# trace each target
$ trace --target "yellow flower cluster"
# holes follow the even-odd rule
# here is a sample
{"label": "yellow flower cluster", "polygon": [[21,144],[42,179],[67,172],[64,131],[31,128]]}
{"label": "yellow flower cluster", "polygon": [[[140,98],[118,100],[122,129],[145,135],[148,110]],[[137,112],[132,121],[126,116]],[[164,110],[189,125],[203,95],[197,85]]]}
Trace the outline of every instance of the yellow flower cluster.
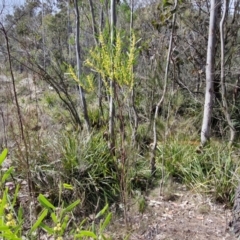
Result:
{"label": "yellow flower cluster", "polygon": [[94,71],[99,73],[101,76],[107,90],[110,90],[109,83],[108,79],[114,81],[120,86],[127,86],[132,90],[134,84],[134,80],[133,67],[136,55],[136,40],[134,35],[132,36],[128,52],[124,49],[123,45],[123,41],[119,32],[118,32],[116,36],[115,46],[109,45],[108,40],[104,38],[103,34],[100,34],[99,38],[99,42],[100,46],[95,48],[90,51],[90,57],[85,61],[85,65],[89,67]]}
{"label": "yellow flower cluster", "polygon": [[[56,235],[58,235],[60,233],[61,229],[61,225],[59,222],[53,229]],[[63,238],[59,236],[55,239],[58,240],[63,240]]]}
{"label": "yellow flower cluster", "polygon": [[[6,221],[6,226],[10,227],[14,227],[16,226],[16,222],[14,218],[12,213],[8,213],[5,217]],[[7,211],[5,212],[9,212],[10,209],[8,204],[5,204],[4,209]],[[0,199],[0,204],[2,203],[2,199]]]}
{"label": "yellow flower cluster", "polygon": [[7,226],[12,227],[16,226],[16,221],[14,219],[12,214],[10,213],[6,215],[7,222],[6,223]]}
{"label": "yellow flower cluster", "polygon": [[53,228],[54,232],[60,232],[61,230],[61,224],[59,223]]}
{"label": "yellow flower cluster", "polygon": [[88,75],[85,80],[86,80],[84,83],[83,79],[79,79],[75,73],[73,68],[69,65],[68,68],[68,72],[69,70],[68,74],[70,74],[70,75],[73,79],[74,80],[76,81],[78,85],[82,87],[85,91],[89,92],[93,91],[94,88],[93,83],[93,75]]}

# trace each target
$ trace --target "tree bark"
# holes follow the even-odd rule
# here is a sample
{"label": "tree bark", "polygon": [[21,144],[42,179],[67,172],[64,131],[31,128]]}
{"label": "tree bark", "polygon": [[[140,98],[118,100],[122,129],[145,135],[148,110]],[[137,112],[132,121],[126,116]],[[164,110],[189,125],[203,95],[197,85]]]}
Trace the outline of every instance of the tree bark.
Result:
{"label": "tree bark", "polygon": [[[109,143],[108,141],[109,147],[110,149],[114,156],[115,152],[115,136],[114,129],[115,111],[114,101],[115,89],[115,84],[114,79],[110,79],[110,85],[109,108]],[[115,40],[116,34],[116,0],[111,0],[111,39],[112,51],[114,51]],[[114,68],[114,66],[111,67]],[[111,70],[114,71],[114,69]]]}
{"label": "tree bark", "polygon": [[[76,51],[77,69],[77,74],[79,80],[81,75],[81,71],[80,52],[80,18],[78,6],[78,0],[74,0],[75,11],[76,19]],[[83,114],[87,128],[87,129],[90,133],[91,128],[89,119],[88,115],[87,106],[86,102],[85,95],[83,88],[79,85],[79,90],[80,98],[83,110]]]}
{"label": "tree bark", "polygon": [[95,18],[95,16],[93,4],[92,0],[89,0],[90,12],[91,12],[92,22],[92,27],[95,43],[97,47],[98,43],[98,37],[97,39],[98,35],[98,32],[96,23]]}
{"label": "tree bark", "polygon": [[201,133],[201,143],[203,147],[210,139],[211,124],[212,112],[213,105],[214,91],[214,74],[215,52],[215,46],[216,38],[215,31],[217,16],[217,10],[216,3],[220,3],[220,1],[218,0],[211,0],[210,17],[209,27],[208,42],[207,53],[206,74],[206,84],[205,97],[204,110],[202,126]]}

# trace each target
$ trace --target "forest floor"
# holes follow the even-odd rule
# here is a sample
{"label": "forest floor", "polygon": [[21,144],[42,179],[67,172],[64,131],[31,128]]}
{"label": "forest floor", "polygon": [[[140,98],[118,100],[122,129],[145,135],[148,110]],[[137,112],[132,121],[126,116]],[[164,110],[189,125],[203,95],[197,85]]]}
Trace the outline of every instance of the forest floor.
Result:
{"label": "forest floor", "polygon": [[[175,184],[172,186],[163,188],[162,194],[160,194],[160,189],[156,188],[148,192],[144,197],[146,204],[146,208],[144,212],[140,214],[139,207],[139,200],[131,200],[132,203],[127,214],[128,227],[126,224],[124,218],[113,214],[113,218],[107,233],[114,240],[119,240],[124,239],[127,235],[129,240],[203,240],[232,240],[236,239],[233,234],[229,226],[232,219],[231,209],[226,206],[226,205],[213,202],[211,197],[196,192],[199,191],[190,191],[182,185]],[[28,82],[30,81],[27,77],[26,80],[22,82],[22,90],[26,86],[31,87],[33,85]],[[9,84],[8,78],[0,75],[0,79],[5,84]],[[2,93],[5,89],[0,87],[0,96],[5,96]],[[0,120],[0,130],[3,124]],[[0,135],[0,142],[3,137]],[[36,92],[36,88],[35,91],[31,90],[32,93]],[[26,93],[22,95],[26,98]],[[47,239],[44,234],[43,239]]]}
{"label": "forest floor", "polygon": [[145,198],[147,203],[146,211],[142,215],[136,207],[135,211],[134,208],[128,212],[129,231],[126,231],[126,225],[123,218],[115,219],[114,223],[110,230],[113,239],[123,239],[129,232],[129,240],[196,240],[194,239],[202,240],[232,240],[236,239],[233,234],[229,226],[232,219],[231,209],[227,208],[225,205],[212,202],[209,197],[184,189],[184,187],[180,186],[174,189],[174,192],[159,195],[160,188],[153,189]]}

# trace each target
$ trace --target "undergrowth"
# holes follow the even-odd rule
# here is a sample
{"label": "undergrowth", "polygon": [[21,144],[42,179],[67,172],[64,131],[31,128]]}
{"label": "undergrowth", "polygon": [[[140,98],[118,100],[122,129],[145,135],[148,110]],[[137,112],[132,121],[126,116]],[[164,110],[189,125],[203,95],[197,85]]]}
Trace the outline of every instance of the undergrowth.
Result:
{"label": "undergrowth", "polygon": [[158,164],[163,173],[165,178],[173,178],[174,180],[186,185],[189,188],[202,193],[211,195],[215,201],[227,204],[229,206],[233,204],[235,189],[238,182],[238,175],[240,171],[240,163],[235,155],[237,148],[219,145],[218,143],[213,141],[210,145],[202,150],[197,147],[198,143],[195,141],[190,141],[171,139],[164,143],[159,143],[158,148]]}
{"label": "undergrowth", "polygon": [[[112,238],[104,236],[104,231],[109,224],[113,214],[108,211],[108,204],[100,211],[96,214],[91,227],[84,228],[85,219],[77,222],[72,213],[75,207],[81,203],[79,199],[66,206],[61,205],[55,206],[41,193],[37,198],[39,206],[39,212],[36,216],[29,229],[25,230],[25,223],[30,220],[25,216],[24,209],[20,204],[19,206],[20,185],[15,185],[9,181],[10,178],[15,168],[11,167],[7,170],[2,168],[0,174],[1,183],[0,186],[0,235],[1,239],[11,240],[32,239],[39,239],[43,237],[47,238],[51,237],[51,239],[62,240],[65,236],[69,237],[70,236],[74,239],[93,239],[112,239]],[[7,149],[4,150],[0,156],[0,165],[1,167],[8,153]],[[68,184],[63,184],[63,188],[73,191],[74,187]],[[94,223],[99,219],[99,224]],[[11,189],[6,186],[12,186]]]}
{"label": "undergrowth", "polygon": [[62,167],[60,171],[62,181],[69,182],[75,186],[76,191],[74,195],[80,196],[86,208],[86,212],[91,212],[103,207],[106,202],[111,203],[119,201],[119,184],[118,171],[116,161],[111,155],[106,142],[101,133],[92,136],[88,139],[82,140],[78,132],[62,136],[61,146],[60,150],[62,154]]}

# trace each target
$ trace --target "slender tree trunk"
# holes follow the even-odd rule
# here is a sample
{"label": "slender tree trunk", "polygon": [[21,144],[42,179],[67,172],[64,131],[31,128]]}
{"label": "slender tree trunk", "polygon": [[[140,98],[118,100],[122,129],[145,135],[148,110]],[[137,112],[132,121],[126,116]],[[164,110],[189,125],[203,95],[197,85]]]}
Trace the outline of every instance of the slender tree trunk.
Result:
{"label": "slender tree trunk", "polygon": [[41,16],[42,20],[42,41],[43,47],[42,45],[43,53],[43,65],[45,71],[46,69],[46,56],[45,41],[45,33],[44,18],[44,13],[45,15],[44,10],[44,5],[43,0],[42,0],[41,5],[42,3],[42,12]]}
{"label": "slender tree trunk", "polygon": [[[115,84],[114,79],[110,79],[110,87],[109,106],[109,147],[112,153],[115,154],[115,135],[114,130],[115,112],[114,100],[115,92]],[[116,34],[116,0],[111,0],[111,39],[112,51],[114,51],[115,40]],[[115,66],[111,67],[114,68],[114,67]],[[111,70],[114,71],[114,69]]]}
{"label": "slender tree trunk", "polygon": [[[76,50],[77,68],[77,75],[80,80],[81,73],[81,69],[80,54],[80,18],[78,6],[78,0],[74,0],[75,9],[76,21]],[[80,85],[79,88],[79,90],[80,98],[83,110],[83,114],[88,131],[90,132],[91,129],[88,114],[87,107],[84,90],[83,89]]]}
{"label": "slender tree trunk", "polygon": [[215,43],[216,39],[215,30],[217,17],[217,13],[218,7],[217,9],[216,3],[220,4],[220,0],[211,0],[210,17],[209,27],[208,42],[207,53],[206,74],[206,82],[205,99],[204,110],[202,126],[201,135],[201,143],[203,147],[210,139],[211,124],[212,112],[213,105],[214,89],[214,74],[215,52]]}
{"label": "slender tree trunk", "polygon": [[68,22],[67,26],[68,28],[68,55],[69,61],[71,65],[73,64],[72,57],[72,53],[70,40],[70,36],[71,32],[70,31],[71,27],[70,16],[70,0],[68,0],[67,7],[67,13],[68,17],[67,15]]}
{"label": "slender tree trunk", "polygon": [[165,96],[167,89],[168,79],[168,75],[170,62],[171,52],[172,54],[173,35],[175,26],[176,16],[175,10],[176,10],[178,2],[178,0],[175,0],[175,4],[172,19],[172,30],[169,42],[168,53],[166,63],[165,73],[164,80],[164,87],[163,91],[162,96],[157,104],[155,111],[155,113],[153,123],[153,142],[151,145],[151,157],[150,161],[151,167],[151,171],[152,175],[154,175],[156,170],[156,166],[155,159],[157,143],[157,134],[156,123],[158,115],[159,110],[164,101]]}
{"label": "slender tree trunk", "polygon": [[[98,36],[98,32],[97,25],[95,20],[95,16],[93,4],[92,0],[89,0],[90,12],[91,10],[92,24],[93,34],[95,42],[96,47],[97,46],[99,45]],[[103,88],[102,80],[100,74],[98,76],[98,99],[99,111],[102,116],[103,116],[102,96],[102,86]],[[100,31],[102,31],[102,17],[103,13],[102,12],[103,11],[101,8],[101,13],[100,24]]]}
{"label": "slender tree trunk", "polygon": [[224,0],[223,3],[223,13],[222,18],[220,22],[220,31],[221,49],[221,88],[222,102],[223,112],[225,116],[227,122],[230,129],[230,139],[229,144],[231,145],[235,139],[236,131],[235,129],[229,113],[229,109],[227,99],[226,93],[225,78],[225,73],[224,69],[225,65],[225,54],[224,47],[225,49],[224,36],[224,23],[226,18],[227,6],[227,0]]}
{"label": "slender tree trunk", "polygon": [[97,25],[96,26],[95,16],[93,4],[92,0],[89,0],[90,12],[91,12],[92,22],[92,27],[95,43],[97,47],[98,43],[98,37],[97,39],[98,34]]}

